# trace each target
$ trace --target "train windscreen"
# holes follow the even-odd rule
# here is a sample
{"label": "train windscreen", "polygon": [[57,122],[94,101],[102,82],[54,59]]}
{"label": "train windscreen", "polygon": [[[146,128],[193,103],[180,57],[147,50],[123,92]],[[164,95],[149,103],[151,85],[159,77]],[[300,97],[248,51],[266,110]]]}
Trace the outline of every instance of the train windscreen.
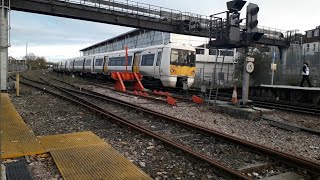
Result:
{"label": "train windscreen", "polygon": [[172,49],[171,52],[171,57],[170,64],[173,65],[187,66],[194,67],[195,65],[195,52],[186,50],[178,49]]}

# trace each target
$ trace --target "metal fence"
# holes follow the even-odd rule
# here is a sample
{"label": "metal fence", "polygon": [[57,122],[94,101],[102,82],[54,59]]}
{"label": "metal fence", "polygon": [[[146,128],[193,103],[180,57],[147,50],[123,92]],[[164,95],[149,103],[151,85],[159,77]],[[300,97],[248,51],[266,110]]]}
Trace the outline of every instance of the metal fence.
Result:
{"label": "metal fence", "polygon": [[15,64],[9,64],[8,67],[8,71],[10,72],[25,71],[27,70],[27,66],[23,65]]}
{"label": "metal fence", "polygon": [[[216,70],[215,72],[214,69],[214,63],[201,63],[197,62],[196,69],[196,73],[194,87],[199,87],[205,84],[208,88],[211,83],[213,83],[220,86],[233,86],[234,80],[234,64],[230,63],[224,63],[222,66],[222,63],[217,63]],[[215,74],[213,73],[216,72]]]}
{"label": "metal fence", "polygon": [[[277,55],[275,62],[277,65],[277,69],[275,72],[274,84],[285,85],[293,85],[298,86],[300,83],[302,76],[302,70],[303,64],[305,60],[309,60],[310,62],[309,69],[310,67],[310,79],[313,86],[320,86],[320,56],[319,52],[306,52],[302,47],[300,44],[295,44],[293,43],[289,48],[287,54],[287,58],[285,62],[281,62],[279,56]],[[271,71],[270,69],[266,69],[264,73],[264,78],[269,79],[271,79]],[[271,80],[267,83],[267,84],[271,84]]]}

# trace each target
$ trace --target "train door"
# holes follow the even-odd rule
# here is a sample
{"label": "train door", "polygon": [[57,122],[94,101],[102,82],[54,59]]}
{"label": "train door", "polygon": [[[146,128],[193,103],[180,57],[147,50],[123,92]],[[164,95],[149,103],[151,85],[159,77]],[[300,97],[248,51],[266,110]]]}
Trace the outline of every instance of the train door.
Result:
{"label": "train door", "polygon": [[108,73],[108,60],[109,60],[108,56],[104,56],[103,70],[103,73],[106,74]]}
{"label": "train door", "polygon": [[81,66],[81,71],[84,72],[85,70],[85,64],[86,58],[83,58]]}
{"label": "train door", "polygon": [[91,69],[90,67],[90,69],[92,73],[96,73],[96,67],[95,69],[96,62],[95,64],[96,58],[96,57],[95,55],[92,59]]}
{"label": "train door", "polygon": [[161,75],[161,65],[162,53],[162,49],[158,49],[157,52],[157,58],[156,63],[154,67],[154,77],[160,77]]}
{"label": "train door", "polygon": [[67,65],[68,61],[65,61],[64,67],[64,71],[67,71]]}
{"label": "train door", "polygon": [[135,53],[134,56],[132,68],[133,68],[132,71],[132,72],[136,72],[136,73],[140,72],[139,67],[141,55],[141,53]]}
{"label": "train door", "polygon": [[72,72],[76,71],[75,70],[74,68],[75,64],[75,60],[72,60]]}

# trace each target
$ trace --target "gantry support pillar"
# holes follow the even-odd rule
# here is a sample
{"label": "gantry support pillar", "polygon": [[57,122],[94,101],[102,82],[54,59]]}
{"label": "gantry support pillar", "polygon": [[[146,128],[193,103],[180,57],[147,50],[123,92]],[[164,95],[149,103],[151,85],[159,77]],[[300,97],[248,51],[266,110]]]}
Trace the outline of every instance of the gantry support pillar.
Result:
{"label": "gantry support pillar", "polygon": [[281,65],[280,78],[282,84],[287,83],[285,82],[287,79],[285,75],[286,73],[287,60],[287,56],[288,48],[282,47],[283,48],[279,47],[280,55],[281,55],[280,58]]}
{"label": "gantry support pillar", "polygon": [[8,20],[9,18],[8,13],[10,9],[10,5],[8,0],[1,0],[0,5],[1,5],[0,10],[0,83],[1,91],[7,91],[8,77],[8,49],[9,45],[8,40],[8,33],[9,27]]}

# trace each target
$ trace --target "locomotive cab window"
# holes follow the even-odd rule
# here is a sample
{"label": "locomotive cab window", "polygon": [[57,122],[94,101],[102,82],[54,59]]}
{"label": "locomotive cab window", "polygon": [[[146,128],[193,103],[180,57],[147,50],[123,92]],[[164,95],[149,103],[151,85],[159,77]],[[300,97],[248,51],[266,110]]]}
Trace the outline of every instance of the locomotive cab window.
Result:
{"label": "locomotive cab window", "polygon": [[195,65],[195,52],[189,51],[188,50],[172,49],[171,53],[171,57],[170,64],[173,65],[187,66],[194,67]]}
{"label": "locomotive cab window", "polygon": [[154,60],[154,58],[155,54],[145,54],[147,55],[142,55],[141,67],[142,66],[153,66]]}

